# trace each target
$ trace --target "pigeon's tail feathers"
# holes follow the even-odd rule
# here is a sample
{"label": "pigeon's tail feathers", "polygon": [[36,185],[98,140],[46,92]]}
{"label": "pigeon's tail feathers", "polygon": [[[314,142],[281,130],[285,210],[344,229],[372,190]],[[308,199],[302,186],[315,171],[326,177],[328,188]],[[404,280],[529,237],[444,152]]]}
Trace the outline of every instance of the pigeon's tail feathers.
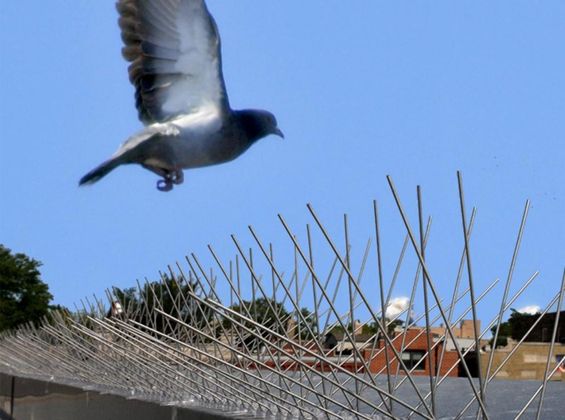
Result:
{"label": "pigeon's tail feathers", "polygon": [[122,163],[120,159],[115,158],[111,158],[98,166],[89,172],[81,178],[79,182],[79,186],[88,185],[93,184],[98,181],[105,176]]}

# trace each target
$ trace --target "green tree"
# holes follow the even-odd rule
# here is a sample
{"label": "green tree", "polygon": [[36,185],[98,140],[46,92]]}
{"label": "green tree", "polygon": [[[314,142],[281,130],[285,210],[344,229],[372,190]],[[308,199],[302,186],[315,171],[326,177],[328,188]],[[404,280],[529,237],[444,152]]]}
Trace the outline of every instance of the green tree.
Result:
{"label": "green tree", "polygon": [[[190,294],[198,291],[197,283],[189,283],[172,278],[164,274],[161,281],[146,282],[140,291],[135,288],[121,289],[117,288],[113,289],[114,298],[120,303],[122,311],[131,319],[148,326],[160,333],[178,335],[181,331],[185,334],[191,335],[189,330],[163,314],[167,314],[185,323],[198,328],[214,328],[214,315],[211,309],[197,302]],[[110,309],[107,316],[115,316]]]}
{"label": "green tree", "polygon": [[[204,327],[204,317],[210,320],[209,309],[202,308],[202,306],[195,303],[188,293],[193,292],[195,288],[195,284],[180,283],[176,280],[166,275],[164,275],[161,281],[146,283],[139,297],[139,304],[153,310],[156,308],[163,312],[176,318],[187,324]],[[149,315],[143,310],[143,314],[141,322],[147,325],[151,325],[157,330],[166,334],[171,334],[179,326],[164,315],[155,311]],[[197,309],[199,305],[201,309]]]}
{"label": "green tree", "polygon": [[[233,315],[234,322],[226,318],[223,323],[226,328],[234,328],[240,331],[244,342],[240,345],[245,345],[249,348],[258,348],[262,341],[256,336],[260,336],[269,341],[277,339],[262,328],[258,327],[255,323],[268,328],[284,336],[290,315],[282,303],[266,298],[259,298],[254,301],[243,301],[239,304],[231,306],[231,310],[243,315],[246,319]],[[241,328],[239,324],[243,324],[244,328]],[[249,330],[254,332],[250,334]]]}
{"label": "green tree", "polygon": [[[242,304],[233,305],[230,309],[247,317],[259,324],[269,328],[281,334],[285,332],[286,326],[280,324],[278,320],[284,321],[289,319],[289,314],[282,303],[276,302],[271,299],[263,298],[259,298],[254,301],[243,301]],[[235,316],[235,320],[240,322],[248,328],[253,329],[257,328],[253,323]],[[226,319],[225,324],[227,326],[231,326],[232,322]]]}
{"label": "green tree", "polygon": [[316,339],[318,334],[317,327],[317,323],[313,313],[307,308],[303,307],[300,312],[301,312],[301,317],[297,317],[298,319],[297,324],[297,328],[300,332],[300,338],[304,340],[309,340]]}
{"label": "green tree", "polygon": [[[380,322],[387,327],[387,336],[393,336],[395,328],[404,326],[404,321],[397,319],[393,321],[388,320],[388,318],[379,318]],[[363,326],[362,333],[365,334],[379,334],[380,336],[380,331],[376,321],[372,321],[374,322],[367,323]],[[347,327],[350,329],[350,326]]]}
{"label": "green tree", "polygon": [[511,309],[512,312],[507,322],[508,322],[510,328],[511,334],[512,339],[517,340],[522,339],[528,330],[535,322],[540,316],[540,314],[535,314],[521,313],[515,310],[516,309]]}
{"label": "green tree", "polygon": [[[517,341],[521,340],[530,328],[540,316],[540,314],[531,314],[519,312],[512,308],[511,309],[511,314],[508,321],[501,323],[498,337],[496,347],[502,347],[507,345],[509,337]],[[525,341],[540,341],[542,340],[540,336],[534,332]],[[490,329],[494,338],[496,327]],[[493,339],[491,339],[490,341],[491,347]]]}
{"label": "green tree", "polygon": [[[499,332],[496,344],[493,348],[505,347],[508,343],[508,337],[512,337],[512,330],[509,322],[503,322],[500,326]],[[492,337],[489,342],[491,349],[493,346],[493,342],[496,331],[496,326],[491,328]]]}
{"label": "green tree", "polygon": [[13,328],[27,322],[38,322],[48,311],[52,296],[49,292],[47,284],[41,282],[39,268],[42,264],[38,261],[31,258],[21,253],[12,254],[11,250],[0,244],[0,331]]}

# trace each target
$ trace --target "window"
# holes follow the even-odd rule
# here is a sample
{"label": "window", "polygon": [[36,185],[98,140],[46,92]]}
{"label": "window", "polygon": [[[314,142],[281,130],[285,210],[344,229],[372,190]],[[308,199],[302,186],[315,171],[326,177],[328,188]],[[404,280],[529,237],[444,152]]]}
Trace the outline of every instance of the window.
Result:
{"label": "window", "polygon": [[[424,351],[404,351],[401,355],[402,360],[408,369],[411,369],[424,357],[425,353]],[[416,366],[415,370],[425,370],[425,359]]]}

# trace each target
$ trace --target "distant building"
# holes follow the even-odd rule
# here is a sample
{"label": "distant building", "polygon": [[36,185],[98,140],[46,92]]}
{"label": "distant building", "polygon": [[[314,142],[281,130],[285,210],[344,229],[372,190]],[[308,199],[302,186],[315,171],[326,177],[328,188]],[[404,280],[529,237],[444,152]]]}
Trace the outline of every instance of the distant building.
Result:
{"label": "distant building", "polygon": [[[431,342],[432,346],[431,357],[426,356],[428,348],[427,336],[424,328],[411,328],[406,331],[404,339],[405,349],[401,351],[403,340],[403,331],[398,330],[392,340],[392,344],[401,357],[403,362],[407,369],[412,370],[412,375],[429,375],[430,371],[434,376],[438,375],[459,376],[458,356],[456,351],[443,349],[446,341],[439,335],[432,333]],[[386,356],[384,351],[385,347],[388,348],[389,360],[389,370],[395,372],[399,368],[399,364],[394,355],[394,353],[385,343],[385,339],[380,339],[374,353],[377,356],[372,358],[369,349],[366,358],[371,360],[370,371],[374,373],[381,373],[386,372]],[[443,360],[440,359],[443,352]]]}
{"label": "distant building", "polygon": [[[496,379],[533,380],[543,380],[550,348],[550,343],[541,343],[524,342],[507,361],[496,375]],[[565,344],[555,344],[550,361],[550,373],[554,368],[558,368],[551,380],[556,381],[565,381]],[[494,354],[493,363],[490,374],[491,376],[507,358],[516,347],[516,343],[512,340],[509,345],[501,349],[496,349]],[[485,352],[481,354],[481,367],[484,377],[491,352]],[[558,362],[561,367],[557,367]]]}
{"label": "distant building", "polygon": [[[339,363],[343,368],[354,371],[365,372],[365,365],[372,374],[386,373],[386,362],[387,358],[385,352],[388,352],[389,370],[395,373],[398,368],[401,374],[403,373],[391,348],[386,344],[383,338],[376,339],[373,333],[356,334],[354,344],[341,332],[330,332],[324,336],[323,347],[327,361]],[[404,335],[404,329],[398,328],[391,337],[392,344],[401,357],[407,369],[412,370],[412,375],[428,375],[431,369],[433,375],[446,375],[456,377],[460,375],[457,352],[446,348],[445,353],[443,348],[446,342],[440,335],[432,334],[431,343],[433,347],[430,358],[426,357],[427,347],[427,341],[425,329],[421,328],[409,328]],[[313,357],[305,357],[301,360],[307,362],[311,361],[313,366],[321,370],[325,369],[324,363],[317,363]],[[286,364],[283,359],[284,368],[292,369],[293,363]],[[444,353],[443,359],[440,366],[441,353]],[[404,351],[400,350],[404,344]],[[314,347],[308,345],[309,349]]]}
{"label": "distant building", "polygon": [[[517,350],[517,340],[509,338],[507,346],[495,350],[493,358],[493,365],[491,369],[491,375],[499,368],[496,378],[503,379],[522,379],[543,380],[551,345],[551,340],[554,329],[557,312],[545,314],[539,321],[539,317],[535,315],[522,317],[513,335],[521,337],[538,321],[538,323]],[[550,360],[550,371],[557,369],[551,380],[558,380],[565,381],[565,311],[561,311],[555,342]],[[490,356],[490,351],[481,354],[481,368],[485,376],[487,364]]]}
{"label": "distant building", "polygon": [[[334,328],[321,337],[319,342],[307,340],[301,342],[301,346],[309,350],[300,356],[301,361],[319,370],[328,370],[330,362],[350,371],[364,372],[369,371],[374,374],[387,373],[387,358],[389,362],[388,368],[390,372],[403,374],[393,350],[381,335],[366,331],[360,321],[356,321],[349,335],[340,328]],[[454,342],[447,336],[445,327],[434,327],[430,329],[432,350],[430,358],[426,355],[428,348],[427,331],[422,327],[414,327],[407,329],[398,326],[389,331],[390,341],[401,358],[406,368],[414,375],[435,375],[456,377],[464,375]],[[467,353],[465,360],[472,376],[478,376],[478,368],[474,336],[474,323],[467,319],[452,330],[460,350]],[[290,370],[299,369],[300,365],[291,356],[302,352],[289,344],[283,346],[286,354],[277,356],[276,363],[279,367]],[[286,332],[289,338],[295,337],[296,323],[289,321]],[[263,356],[262,361],[269,366],[275,366],[275,361]],[[316,357],[315,353],[323,352],[323,358]],[[480,328],[480,320],[476,326]]]}
{"label": "distant building", "polygon": [[[452,328],[453,335],[457,338],[470,339],[475,337],[474,326],[473,320],[462,320],[457,327]],[[435,334],[441,335],[446,334],[446,329],[442,324],[442,326],[430,328],[430,331]],[[477,326],[477,330],[480,334],[481,330],[481,320],[476,321]]]}
{"label": "distant building", "polygon": [[[550,342],[552,336],[557,313],[554,312],[545,314],[533,330],[528,336],[525,341],[529,342],[548,343]],[[565,311],[561,311],[560,314],[556,338],[556,343],[565,344]],[[525,322],[524,329],[529,329],[536,321],[539,317],[531,316]]]}

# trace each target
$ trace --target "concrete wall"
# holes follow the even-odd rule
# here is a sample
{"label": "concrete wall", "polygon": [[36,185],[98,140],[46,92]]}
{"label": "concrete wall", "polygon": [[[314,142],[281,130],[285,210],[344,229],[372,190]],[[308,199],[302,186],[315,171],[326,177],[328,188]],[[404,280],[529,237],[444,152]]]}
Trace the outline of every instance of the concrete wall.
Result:
{"label": "concrete wall", "polygon": [[[30,419],[39,420],[98,420],[102,419],[145,420],[224,420],[228,417],[204,411],[164,406],[148,402],[133,400],[111,395],[103,395],[97,392],[81,390],[77,388],[29,379],[10,376],[0,373],[0,420],[26,420]],[[13,403],[13,414],[11,411]],[[14,391],[12,395],[12,385]]]}

